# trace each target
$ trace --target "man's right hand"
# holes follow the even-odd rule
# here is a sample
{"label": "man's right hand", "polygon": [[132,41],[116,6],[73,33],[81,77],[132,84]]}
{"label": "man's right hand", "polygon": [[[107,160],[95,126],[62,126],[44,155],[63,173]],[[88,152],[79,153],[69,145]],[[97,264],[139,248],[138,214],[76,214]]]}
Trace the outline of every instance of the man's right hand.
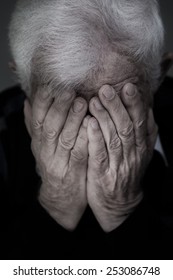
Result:
{"label": "man's right hand", "polygon": [[90,116],[86,117],[87,107],[87,102],[81,98],[76,98],[75,92],[65,92],[53,99],[47,90],[43,89],[36,93],[34,102],[31,108],[27,99],[25,102],[25,122],[32,140],[32,150],[35,157],[38,170],[42,180],[42,185],[40,189],[39,198],[40,203],[46,210],[60,225],[69,230],[73,230],[78,223],[87,205],[86,190],[87,163],[88,161],[88,146],[87,127]]}

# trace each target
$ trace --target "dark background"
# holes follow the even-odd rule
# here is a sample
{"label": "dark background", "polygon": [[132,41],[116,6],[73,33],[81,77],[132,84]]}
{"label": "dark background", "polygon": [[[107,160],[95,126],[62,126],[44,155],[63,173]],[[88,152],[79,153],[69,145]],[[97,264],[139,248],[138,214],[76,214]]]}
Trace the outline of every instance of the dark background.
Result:
{"label": "dark background", "polygon": [[[9,71],[8,63],[10,60],[10,55],[8,45],[8,25],[10,18],[11,13],[14,7],[16,1],[14,0],[1,0],[0,3],[0,92],[4,89],[11,86],[15,84],[15,80],[10,70]],[[171,0],[160,0],[161,11],[165,28],[165,35],[166,39],[165,44],[165,51],[173,51],[173,1]],[[169,73],[169,75],[173,76],[173,66]]]}

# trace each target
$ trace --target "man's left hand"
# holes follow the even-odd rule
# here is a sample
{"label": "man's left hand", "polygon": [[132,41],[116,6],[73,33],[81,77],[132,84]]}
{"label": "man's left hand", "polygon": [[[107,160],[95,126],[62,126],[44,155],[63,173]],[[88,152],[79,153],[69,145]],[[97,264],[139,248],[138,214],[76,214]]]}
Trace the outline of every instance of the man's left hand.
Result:
{"label": "man's left hand", "polygon": [[94,214],[104,231],[109,232],[113,230],[126,220],[140,202],[142,200],[143,194],[140,182],[151,159],[157,135],[157,127],[155,123],[152,111],[144,103],[136,87],[131,84],[126,84],[119,96],[112,87],[106,85],[101,88],[99,92],[99,97],[94,97],[90,102],[90,112],[94,117],[90,119],[88,127],[89,149],[89,154],[87,182],[87,196],[88,202]]}

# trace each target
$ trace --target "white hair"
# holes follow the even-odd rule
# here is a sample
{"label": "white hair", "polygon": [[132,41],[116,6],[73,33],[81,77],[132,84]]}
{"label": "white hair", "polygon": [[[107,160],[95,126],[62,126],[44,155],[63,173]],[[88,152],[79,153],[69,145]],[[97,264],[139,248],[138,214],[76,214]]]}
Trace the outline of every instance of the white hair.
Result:
{"label": "white hair", "polygon": [[158,4],[156,0],[68,0],[20,0],[17,3],[9,28],[9,36],[10,46],[13,58],[16,65],[16,72],[23,89],[30,96],[34,86],[38,86],[38,84],[49,85],[60,90],[71,88],[77,90],[89,80],[97,78],[99,71],[103,70],[104,58],[106,57],[110,47],[115,49],[119,52],[124,53],[135,63],[140,66],[146,79],[153,90],[157,87],[158,79],[160,72],[160,63],[163,49],[164,33],[162,22],[160,17]]}

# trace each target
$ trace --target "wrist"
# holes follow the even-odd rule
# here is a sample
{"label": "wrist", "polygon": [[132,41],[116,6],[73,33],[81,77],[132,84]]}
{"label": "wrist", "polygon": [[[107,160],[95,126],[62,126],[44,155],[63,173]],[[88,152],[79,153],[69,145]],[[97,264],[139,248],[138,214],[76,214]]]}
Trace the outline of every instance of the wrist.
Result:
{"label": "wrist", "polygon": [[78,205],[79,206],[74,205],[74,207],[69,205],[69,206],[66,205],[62,206],[62,204],[57,202],[58,201],[51,201],[46,197],[40,193],[38,197],[38,200],[40,204],[50,216],[52,218],[61,226],[65,229],[69,231],[74,231],[76,228],[83,214],[86,207],[86,204]]}
{"label": "wrist", "polygon": [[130,201],[126,202],[115,202],[115,207],[106,210],[102,208],[98,211],[94,211],[94,208],[93,211],[100,225],[103,230],[104,231],[108,233],[116,229],[117,228],[127,220],[129,216],[133,213],[142,200],[143,198],[143,192],[141,191],[135,198]]}

